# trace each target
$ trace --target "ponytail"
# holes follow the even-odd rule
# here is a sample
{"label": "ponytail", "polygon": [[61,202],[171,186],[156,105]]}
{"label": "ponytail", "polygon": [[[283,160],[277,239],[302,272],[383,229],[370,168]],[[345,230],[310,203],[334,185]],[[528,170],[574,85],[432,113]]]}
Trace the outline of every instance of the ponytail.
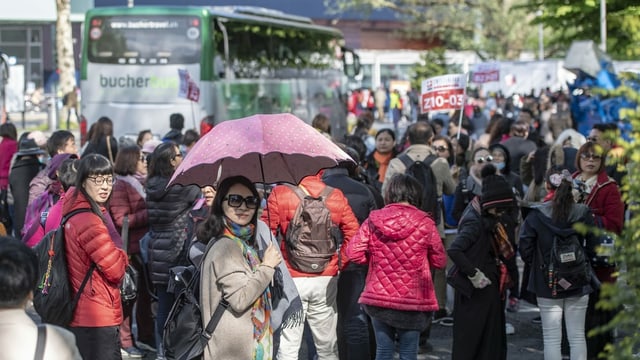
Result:
{"label": "ponytail", "polygon": [[572,191],[573,189],[571,176],[567,170],[563,170],[561,174],[555,174],[551,175],[551,185],[557,188],[556,189],[552,201],[552,220],[555,222],[567,222],[573,205],[575,202]]}

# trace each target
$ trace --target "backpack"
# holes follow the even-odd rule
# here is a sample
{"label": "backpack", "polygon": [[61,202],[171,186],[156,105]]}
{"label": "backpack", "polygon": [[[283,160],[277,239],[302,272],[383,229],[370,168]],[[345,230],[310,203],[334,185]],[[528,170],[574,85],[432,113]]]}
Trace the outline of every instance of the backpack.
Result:
{"label": "backpack", "polygon": [[187,360],[194,359],[201,359],[205,348],[216,326],[229,304],[222,298],[207,326],[203,328],[202,314],[199,301],[200,285],[200,278],[202,262],[205,258],[214,241],[210,241],[206,248],[199,266],[192,265],[174,267],[170,269],[170,280],[167,291],[176,294],[175,299],[164,325],[162,339],[164,352],[167,359]]}
{"label": "backpack", "polygon": [[405,174],[412,176],[423,186],[423,192],[422,205],[420,209],[430,214],[436,224],[440,224],[441,218],[442,200],[438,197],[437,190],[437,180],[432,170],[431,165],[437,158],[436,154],[431,154],[421,161],[416,161],[412,159],[405,153],[397,157],[404,164],[406,169]]}
{"label": "backpack", "polygon": [[56,200],[52,194],[48,192],[44,192],[31,203],[29,204],[25,213],[25,219],[22,231],[23,239],[23,243],[28,243],[31,238],[36,234],[37,230],[42,228],[43,230],[48,216],[49,209],[55,204]]}
{"label": "backpack", "polygon": [[36,311],[42,318],[43,322],[65,327],[69,325],[73,318],[74,312],[80,296],[95,267],[93,263],[85,276],[77,293],[73,296],[67,265],[64,230],[66,222],[73,216],[79,213],[92,211],[89,208],[75,210],[63,217],[58,228],[47,233],[34,249],[37,256],[39,265],[38,274],[39,281],[34,290],[33,304]]}
{"label": "backpack", "polygon": [[559,294],[580,289],[584,286],[589,285],[591,280],[591,271],[589,263],[582,244],[581,238],[577,232],[573,231],[568,235],[564,236],[559,234],[554,234],[552,245],[548,260],[544,266],[546,267],[547,283],[552,292],[552,296],[555,297]]}
{"label": "backpack", "polygon": [[286,185],[299,197],[300,202],[288,226],[285,236],[285,241],[289,264],[296,270],[308,273],[322,273],[336,253],[338,244],[337,228],[333,227],[330,212],[326,205],[326,199],[335,188],[326,185],[318,197],[312,197],[301,187]]}

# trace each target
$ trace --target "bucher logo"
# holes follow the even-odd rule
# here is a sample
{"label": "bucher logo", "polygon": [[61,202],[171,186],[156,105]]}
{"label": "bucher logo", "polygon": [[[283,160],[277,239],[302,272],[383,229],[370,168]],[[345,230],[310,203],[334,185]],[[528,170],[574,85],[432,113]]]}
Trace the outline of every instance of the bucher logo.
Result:
{"label": "bucher logo", "polygon": [[105,76],[100,73],[100,86],[103,88],[152,88],[163,89],[178,88],[179,79],[176,77],[162,77],[154,76],[146,77],[125,75],[127,76]]}

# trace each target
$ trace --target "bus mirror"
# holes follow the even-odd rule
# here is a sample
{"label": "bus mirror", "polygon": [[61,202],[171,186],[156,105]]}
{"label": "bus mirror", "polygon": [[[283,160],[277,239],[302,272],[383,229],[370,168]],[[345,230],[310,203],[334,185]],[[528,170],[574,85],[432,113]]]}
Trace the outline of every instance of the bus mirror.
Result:
{"label": "bus mirror", "polygon": [[360,74],[361,68],[360,59],[358,55],[351,49],[343,48],[343,62],[344,72],[347,77],[353,78]]}

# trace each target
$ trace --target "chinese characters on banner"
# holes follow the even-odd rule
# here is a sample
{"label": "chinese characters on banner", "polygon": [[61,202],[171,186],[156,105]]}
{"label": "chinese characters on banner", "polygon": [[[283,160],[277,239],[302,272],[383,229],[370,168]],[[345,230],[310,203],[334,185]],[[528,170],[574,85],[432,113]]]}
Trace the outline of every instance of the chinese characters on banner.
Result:
{"label": "chinese characters on banner", "polygon": [[490,82],[498,82],[500,79],[500,65],[497,63],[481,63],[474,66],[471,81],[474,83],[480,84]]}
{"label": "chinese characters on banner", "polygon": [[423,113],[456,109],[460,109],[464,104],[465,99],[466,75],[462,74],[450,74],[446,75],[434,77],[422,81],[421,94],[421,112]]}
{"label": "chinese characters on banner", "polygon": [[195,82],[190,76],[188,70],[184,69],[178,69],[179,76],[180,80],[179,88],[178,97],[185,98],[195,102],[199,101],[200,92],[199,88]]}

